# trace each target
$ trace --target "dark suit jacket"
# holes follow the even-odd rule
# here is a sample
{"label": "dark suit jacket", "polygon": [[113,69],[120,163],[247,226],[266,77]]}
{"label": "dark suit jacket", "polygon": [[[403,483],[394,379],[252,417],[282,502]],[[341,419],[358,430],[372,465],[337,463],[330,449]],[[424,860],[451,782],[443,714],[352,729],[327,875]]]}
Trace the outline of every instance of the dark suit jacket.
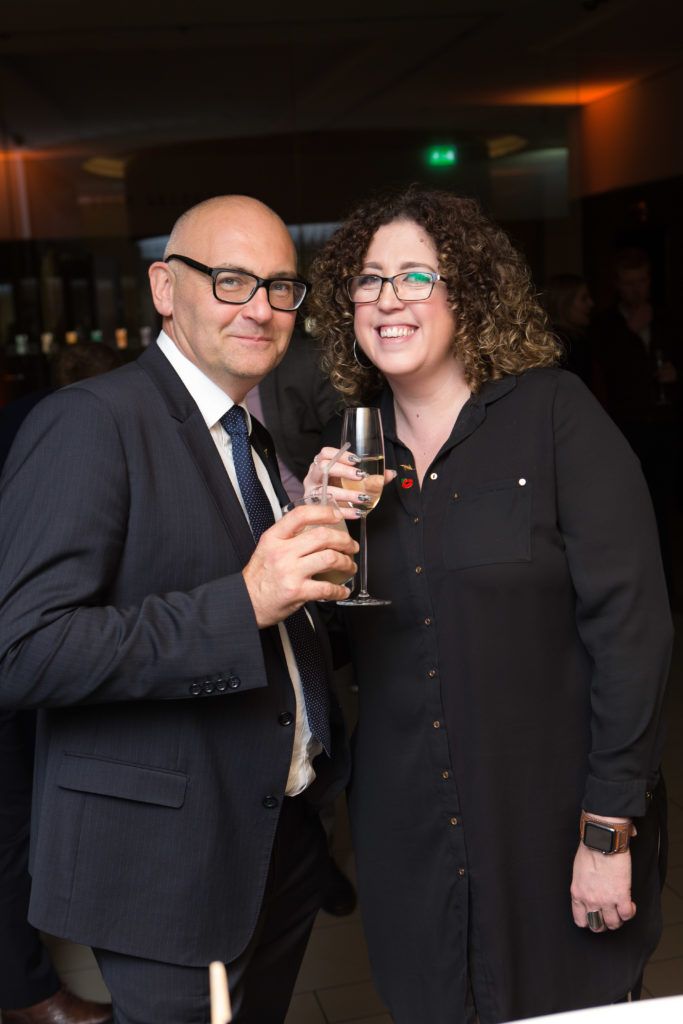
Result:
{"label": "dark suit jacket", "polygon": [[[259,910],[290,762],[294,695],[276,628],[258,631],[241,571],[255,547],[249,528],[200,411],[156,345],[133,364],[63,390],[44,400],[27,420],[11,452],[0,487],[0,707],[40,707],[32,846],[31,921],[43,930],[87,944],[172,963],[202,965],[214,958],[231,961],[247,944]],[[347,779],[347,751],[335,702],[333,728],[334,759],[317,758],[318,778],[308,792],[311,802],[332,797]],[[255,422],[253,437],[281,493],[270,436]]]}

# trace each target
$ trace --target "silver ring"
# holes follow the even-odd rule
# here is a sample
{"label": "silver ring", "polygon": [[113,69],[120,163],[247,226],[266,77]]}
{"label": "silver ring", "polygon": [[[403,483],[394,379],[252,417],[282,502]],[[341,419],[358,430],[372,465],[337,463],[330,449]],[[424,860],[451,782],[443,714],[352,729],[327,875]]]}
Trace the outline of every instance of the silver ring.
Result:
{"label": "silver ring", "polygon": [[598,911],[587,912],[587,918],[589,929],[592,931],[600,931],[604,926],[604,920],[601,910],[596,910]]}

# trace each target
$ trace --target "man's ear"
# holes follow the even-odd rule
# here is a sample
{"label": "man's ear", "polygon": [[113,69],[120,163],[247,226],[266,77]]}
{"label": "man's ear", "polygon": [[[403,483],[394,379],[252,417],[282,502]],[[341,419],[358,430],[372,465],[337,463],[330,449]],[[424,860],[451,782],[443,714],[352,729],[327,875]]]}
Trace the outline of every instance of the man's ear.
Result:
{"label": "man's ear", "polygon": [[162,261],[156,261],[149,268],[148,272],[152,297],[155,308],[162,317],[170,317],[173,312],[173,288],[174,280],[170,269],[167,263]]}

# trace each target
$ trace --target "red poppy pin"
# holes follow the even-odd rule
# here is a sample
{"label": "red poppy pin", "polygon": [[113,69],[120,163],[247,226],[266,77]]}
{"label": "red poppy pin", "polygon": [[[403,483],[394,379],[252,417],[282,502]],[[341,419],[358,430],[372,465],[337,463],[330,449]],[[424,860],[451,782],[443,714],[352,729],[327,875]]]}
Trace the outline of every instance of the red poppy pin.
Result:
{"label": "red poppy pin", "polygon": [[404,489],[408,489],[412,488],[414,482],[412,478],[402,477],[401,480],[401,487]]}

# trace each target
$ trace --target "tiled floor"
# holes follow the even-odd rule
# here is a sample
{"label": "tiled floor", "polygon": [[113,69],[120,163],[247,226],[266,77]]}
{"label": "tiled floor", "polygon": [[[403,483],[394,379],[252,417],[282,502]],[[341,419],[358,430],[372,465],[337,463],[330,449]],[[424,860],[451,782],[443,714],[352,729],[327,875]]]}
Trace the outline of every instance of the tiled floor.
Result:
{"label": "tiled floor", "polygon": [[[369,964],[359,916],[357,911],[351,916],[342,919],[320,914],[303,964],[286,1024],[391,1024],[391,1019],[384,1009],[372,985]],[[665,768],[670,800],[670,867],[664,894],[664,932],[658,948],[645,972],[645,996],[660,997],[683,993],[683,613],[676,617],[678,637],[667,699],[668,738],[665,759]],[[106,998],[107,994],[90,949],[49,939],[57,967],[65,981],[78,993],[89,998]],[[342,810],[336,830],[337,858],[351,875],[353,868],[346,820]]]}

